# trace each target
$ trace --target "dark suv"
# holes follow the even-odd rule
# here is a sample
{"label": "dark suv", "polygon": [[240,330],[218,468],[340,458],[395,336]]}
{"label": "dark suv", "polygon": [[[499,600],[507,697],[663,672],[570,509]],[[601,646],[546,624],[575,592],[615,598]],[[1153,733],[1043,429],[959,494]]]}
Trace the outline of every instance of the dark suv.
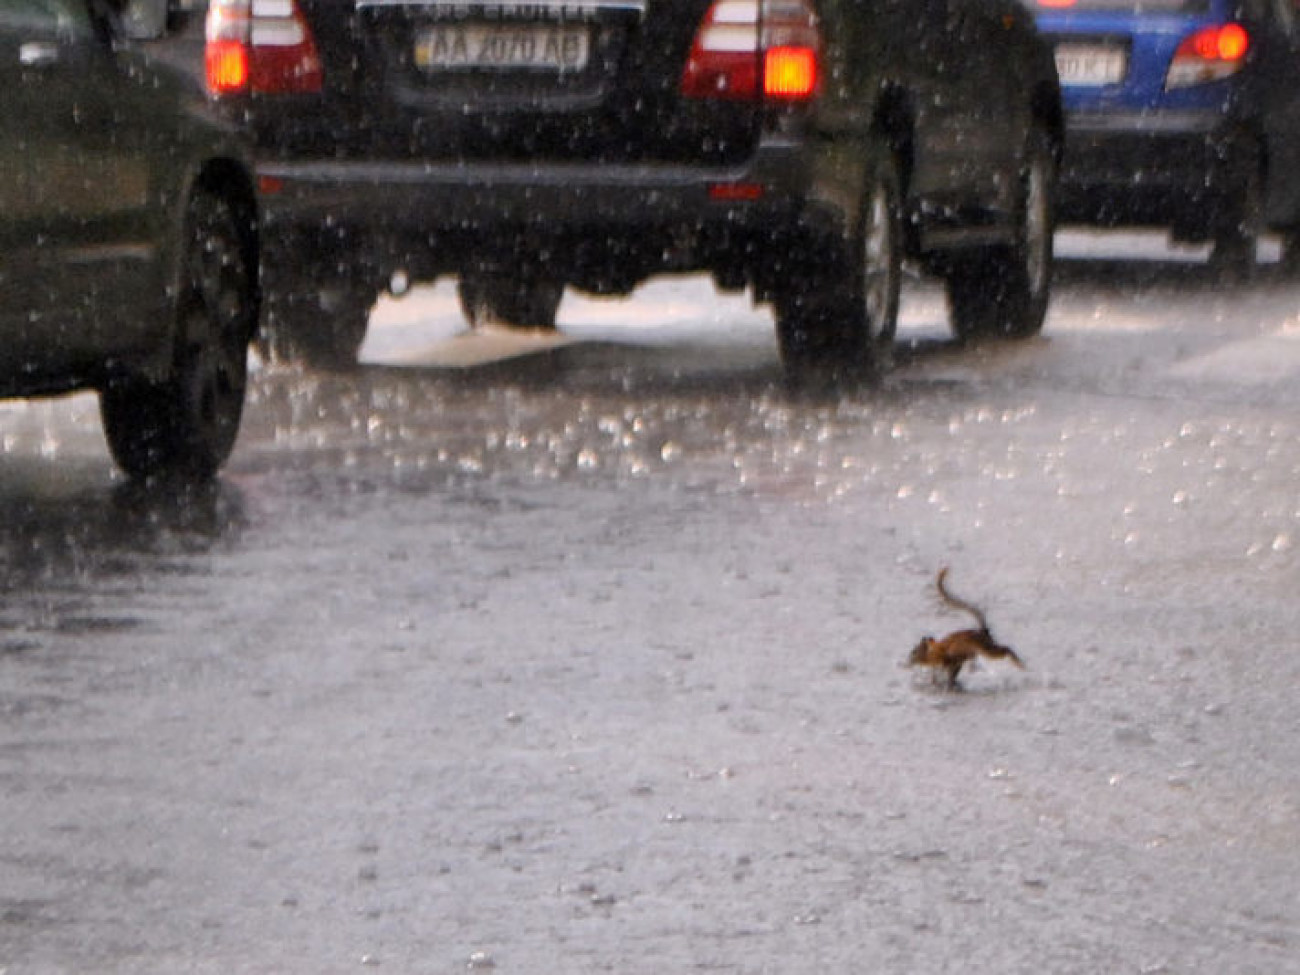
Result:
{"label": "dark suv", "polygon": [[1027,10],[1014,0],[212,0],[206,19],[206,63],[210,88],[255,135],[268,246],[264,282],[272,340],[279,348],[324,364],[353,361],[380,289],[455,273],[468,318],[552,328],[563,288],[624,295],[648,275],[707,270],[726,289],[751,288],[756,300],[774,303],[782,359],[793,372],[862,372],[886,363],[893,339],[903,258],[946,277],[957,334],[1029,335],[1040,329],[1049,295],[1053,182],[1063,125],[1055,65]]}
{"label": "dark suv", "polygon": [[106,438],[117,462],[133,477],[161,473],[208,477],[226,460],[236,438],[244,400],[248,347],[256,329],[258,245],[251,161],[226,119],[214,115],[205,93],[189,73],[172,71],[150,57],[143,42],[164,32],[167,0],[0,0],[0,396],[21,396],[98,389]]}

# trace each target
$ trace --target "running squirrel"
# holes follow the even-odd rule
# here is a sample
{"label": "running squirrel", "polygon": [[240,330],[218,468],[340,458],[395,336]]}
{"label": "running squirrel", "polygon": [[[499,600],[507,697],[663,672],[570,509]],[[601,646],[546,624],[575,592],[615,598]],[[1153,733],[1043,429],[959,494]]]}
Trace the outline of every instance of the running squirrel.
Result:
{"label": "running squirrel", "polygon": [[945,586],[949,568],[945,567],[938,572],[936,586],[941,599],[950,606],[968,613],[974,617],[980,628],[956,631],[940,639],[924,636],[912,651],[908,661],[908,666],[923,666],[946,670],[948,688],[954,690],[960,689],[958,678],[964,663],[981,655],[991,658],[1007,659],[1023,670],[1025,665],[1011,648],[999,644],[993,637],[984,613],[975,605],[952,594]]}

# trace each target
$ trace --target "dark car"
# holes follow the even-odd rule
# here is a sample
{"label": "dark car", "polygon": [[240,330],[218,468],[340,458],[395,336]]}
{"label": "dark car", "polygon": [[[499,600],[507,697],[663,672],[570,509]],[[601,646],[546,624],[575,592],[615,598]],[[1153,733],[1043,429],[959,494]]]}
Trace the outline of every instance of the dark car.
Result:
{"label": "dark car", "polygon": [[0,0],[0,396],[26,396],[98,389],[104,430],[114,458],[132,477],[166,473],[207,478],[226,460],[237,434],[244,400],[248,347],[257,322],[258,243],[251,164],[229,122],[212,112],[206,94],[189,73],[171,71],[148,56],[146,40],[165,30],[166,0]]}
{"label": "dark car", "polygon": [[1248,270],[1255,260],[1258,236],[1268,228],[1292,238],[1300,227],[1300,26],[1293,0],[1029,0],[1042,31],[1054,45],[1068,118],[1058,213],[1062,221],[1115,226],[1144,224],[1170,227],[1175,241],[1213,244],[1212,260],[1231,271]]}
{"label": "dark car", "polygon": [[906,257],[946,277],[957,334],[1029,335],[1040,329],[1049,295],[1053,221],[1052,194],[1063,121],[1055,67],[1027,9],[1012,0],[214,0],[206,18],[208,80],[216,96],[255,134],[267,244],[263,281],[273,345],[321,363],[354,361],[372,304],[383,287],[455,274],[469,320],[552,328],[563,288],[623,295],[651,274],[710,271],[724,290],[750,288],[757,300],[773,302],[782,359],[793,372],[865,371],[887,363],[896,322],[901,262]]}

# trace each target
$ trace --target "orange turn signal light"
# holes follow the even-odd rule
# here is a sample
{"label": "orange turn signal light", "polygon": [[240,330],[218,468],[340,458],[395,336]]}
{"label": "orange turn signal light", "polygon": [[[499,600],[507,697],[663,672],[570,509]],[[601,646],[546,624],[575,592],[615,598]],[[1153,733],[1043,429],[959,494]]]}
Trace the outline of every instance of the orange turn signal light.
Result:
{"label": "orange turn signal light", "polygon": [[1222,60],[1229,61],[1235,61],[1244,57],[1247,52],[1249,44],[1247,32],[1240,24],[1234,23],[1225,24],[1215,35],[1216,49],[1217,56]]}
{"label": "orange turn signal light", "polygon": [[1179,54],[1190,55],[1205,61],[1237,62],[1244,57],[1249,47],[1249,37],[1246,30],[1236,22],[1204,28],[1186,39],[1179,47]]}
{"label": "orange turn signal light", "polygon": [[215,94],[221,94],[241,91],[247,86],[249,79],[249,58],[247,46],[243,42],[230,40],[209,42],[206,47],[205,58],[206,79],[209,91]]}
{"label": "orange turn signal light", "polygon": [[817,53],[813,48],[798,46],[771,47],[765,51],[763,84],[765,96],[779,99],[798,100],[807,98],[814,94],[817,83]]}

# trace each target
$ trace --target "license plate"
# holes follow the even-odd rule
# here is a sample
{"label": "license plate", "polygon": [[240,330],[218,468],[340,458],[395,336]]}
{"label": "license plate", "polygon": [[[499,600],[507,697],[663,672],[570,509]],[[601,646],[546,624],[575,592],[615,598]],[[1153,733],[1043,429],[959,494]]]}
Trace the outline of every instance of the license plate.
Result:
{"label": "license plate", "polygon": [[1061,84],[1069,86],[1099,86],[1119,83],[1124,79],[1127,68],[1127,55],[1123,48],[1107,45],[1060,44],[1055,48],[1055,61]]}
{"label": "license plate", "polygon": [[459,24],[434,27],[421,34],[416,43],[414,55],[416,66],[428,71],[471,69],[507,70],[512,69],[533,69],[562,72],[580,71],[587,66],[590,50],[589,29],[584,26]]}

